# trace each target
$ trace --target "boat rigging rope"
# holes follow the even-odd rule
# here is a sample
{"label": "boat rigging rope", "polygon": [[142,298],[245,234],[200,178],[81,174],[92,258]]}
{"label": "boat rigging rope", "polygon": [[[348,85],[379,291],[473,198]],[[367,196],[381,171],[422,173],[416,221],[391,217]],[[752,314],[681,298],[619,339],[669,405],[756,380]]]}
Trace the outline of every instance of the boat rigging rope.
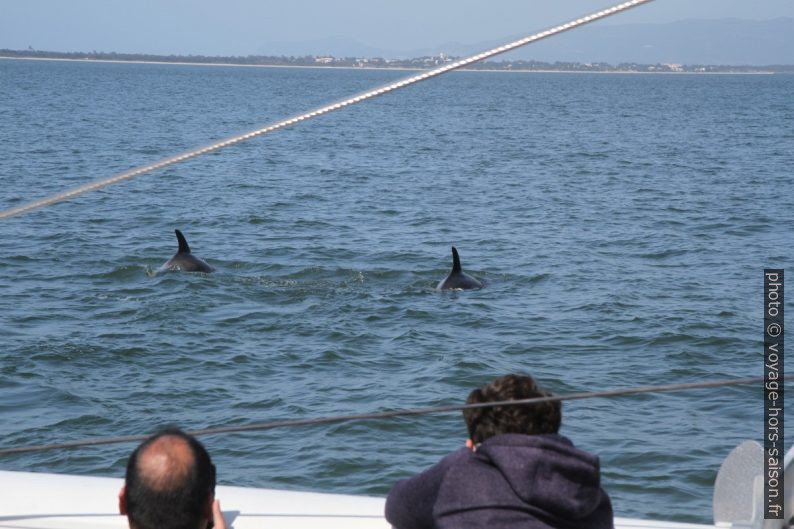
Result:
{"label": "boat rigging rope", "polygon": [[[590,392],[583,392],[526,399],[458,405],[450,405],[367,413],[314,418],[277,420],[264,423],[210,428],[190,431],[186,433],[196,436],[257,431],[285,427],[304,426],[429,414],[446,413],[468,409],[503,406],[528,405],[544,402],[610,397],[649,393],[671,392],[684,390],[755,384],[762,384],[766,381],[764,377],[747,378],[649,386]],[[56,444],[23,446],[10,448],[0,448],[0,457],[14,454],[101,445],[139,442],[149,438],[150,434],[80,440]],[[783,375],[780,380],[794,380],[794,375]]]}
{"label": "boat rigging rope", "polygon": [[221,141],[167,158],[153,163],[128,170],[105,179],[92,182],[52,196],[0,212],[0,219],[8,218],[50,205],[147,173],[263,135],[301,122],[408,86],[443,74],[512,50],[528,44],[652,1],[653,0],[631,0],[551,28],[498,47],[411,77],[356,95],[344,100],[314,109],[309,111]]}

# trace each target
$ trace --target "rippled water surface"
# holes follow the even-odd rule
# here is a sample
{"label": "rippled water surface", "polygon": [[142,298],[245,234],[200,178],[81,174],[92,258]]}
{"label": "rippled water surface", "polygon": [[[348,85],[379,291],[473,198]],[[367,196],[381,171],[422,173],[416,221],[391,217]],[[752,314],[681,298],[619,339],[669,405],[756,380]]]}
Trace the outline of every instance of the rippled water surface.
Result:
{"label": "rippled water surface", "polygon": [[[794,243],[794,77],[476,73],[460,72],[0,224],[0,446],[150,432],[168,423],[197,428],[461,402],[472,388],[506,372],[530,372],[555,393],[762,375],[762,268],[791,268]],[[0,61],[0,210],[244,131],[400,77],[406,72]],[[602,458],[603,479],[619,515],[707,522],[711,517],[712,484],[721,459],[743,439],[762,439],[761,388],[725,388],[565,403],[563,433]],[[383,495],[396,479],[418,471],[461,444],[466,436],[461,417],[455,414],[206,437],[224,484]],[[129,444],[1,458],[0,468],[121,476]],[[183,230],[195,253],[217,269],[216,274],[151,274],[176,251],[175,228]],[[465,270],[488,283],[480,292],[435,293],[434,286],[449,271],[451,245],[459,248]]]}

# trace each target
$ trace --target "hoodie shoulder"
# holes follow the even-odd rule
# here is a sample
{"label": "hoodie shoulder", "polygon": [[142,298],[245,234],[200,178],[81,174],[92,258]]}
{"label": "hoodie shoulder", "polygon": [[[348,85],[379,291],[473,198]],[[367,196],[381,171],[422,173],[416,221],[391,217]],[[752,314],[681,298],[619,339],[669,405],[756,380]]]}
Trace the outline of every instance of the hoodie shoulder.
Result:
{"label": "hoodie shoulder", "polygon": [[385,518],[396,528],[435,529],[433,512],[441,486],[449,470],[462,460],[471,457],[471,451],[465,448],[461,448],[445,457],[440,461],[423,472],[411,478],[397,482],[390,491],[386,500],[385,509]]}
{"label": "hoodie shoulder", "polygon": [[575,448],[567,438],[557,435],[524,435],[511,434],[492,437],[481,445],[473,457],[460,460],[448,471],[442,484],[434,512],[440,527],[467,527],[470,521],[476,525],[495,528],[520,526],[534,528],[569,528],[608,529],[613,527],[611,504],[607,494],[600,486],[600,471],[597,457]]}

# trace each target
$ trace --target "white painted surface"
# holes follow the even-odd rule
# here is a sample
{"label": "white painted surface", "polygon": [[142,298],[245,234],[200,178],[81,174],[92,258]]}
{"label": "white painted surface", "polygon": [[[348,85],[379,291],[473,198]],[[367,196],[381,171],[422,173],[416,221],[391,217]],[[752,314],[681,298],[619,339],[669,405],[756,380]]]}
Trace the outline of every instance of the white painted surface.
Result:
{"label": "white painted surface", "polygon": [[[21,472],[0,471],[0,529],[127,529],[127,518],[117,514],[118,494],[123,482],[121,478],[108,478]],[[383,516],[384,498],[222,486],[218,486],[216,492],[229,527],[235,529],[390,529]],[[713,529],[714,526],[615,518],[615,529]]]}

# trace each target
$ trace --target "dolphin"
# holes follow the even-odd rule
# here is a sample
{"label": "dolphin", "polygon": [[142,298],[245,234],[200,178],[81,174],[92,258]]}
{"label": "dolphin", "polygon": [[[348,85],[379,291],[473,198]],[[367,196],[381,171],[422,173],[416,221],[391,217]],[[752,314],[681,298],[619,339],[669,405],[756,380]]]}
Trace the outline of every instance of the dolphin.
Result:
{"label": "dolphin", "polygon": [[214,270],[207,263],[191,254],[190,248],[183,234],[177,228],[175,231],[179,246],[177,253],[159,268],[156,274],[158,275],[170,271],[202,272],[209,273]]}
{"label": "dolphin", "polygon": [[453,266],[451,271],[448,276],[437,285],[436,290],[458,290],[479,289],[483,287],[483,283],[479,280],[463,272],[461,266],[457,249],[453,246],[452,248]]}

